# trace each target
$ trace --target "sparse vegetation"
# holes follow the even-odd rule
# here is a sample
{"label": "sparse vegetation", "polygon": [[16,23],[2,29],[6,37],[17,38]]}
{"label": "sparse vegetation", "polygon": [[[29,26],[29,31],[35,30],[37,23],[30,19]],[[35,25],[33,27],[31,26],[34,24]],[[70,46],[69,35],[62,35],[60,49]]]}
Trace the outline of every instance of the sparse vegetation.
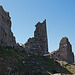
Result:
{"label": "sparse vegetation", "polygon": [[59,63],[50,58],[41,56],[37,56],[27,52],[24,50],[16,50],[10,47],[0,47],[0,75],[6,75],[10,74],[17,75],[22,75],[20,74],[25,75],[38,75],[36,74],[43,75],[47,75],[56,73],[55,70],[55,69],[59,71],[61,73],[66,74],[70,74],[75,73],[75,66],[73,65],[66,65],[66,68],[64,63],[63,68],[62,65],[61,67]]}

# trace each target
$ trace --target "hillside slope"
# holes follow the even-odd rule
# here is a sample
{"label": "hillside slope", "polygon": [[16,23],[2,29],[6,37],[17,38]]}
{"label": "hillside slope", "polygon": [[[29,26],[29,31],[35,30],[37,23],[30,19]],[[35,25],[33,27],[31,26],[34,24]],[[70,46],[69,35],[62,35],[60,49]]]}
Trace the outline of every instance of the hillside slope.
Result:
{"label": "hillside slope", "polygon": [[10,47],[0,47],[0,75],[11,75],[9,74],[14,75],[50,75],[55,73],[59,71],[60,73],[67,74],[71,74],[75,73],[75,66],[73,65],[68,65],[70,64],[65,65],[65,63],[63,67],[62,66],[61,67],[59,63],[48,57],[41,56],[37,56],[23,50],[17,50]]}

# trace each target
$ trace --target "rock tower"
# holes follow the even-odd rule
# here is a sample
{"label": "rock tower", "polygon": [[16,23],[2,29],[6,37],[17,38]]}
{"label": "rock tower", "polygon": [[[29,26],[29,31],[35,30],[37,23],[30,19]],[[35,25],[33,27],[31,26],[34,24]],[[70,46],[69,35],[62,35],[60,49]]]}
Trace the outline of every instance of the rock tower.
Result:
{"label": "rock tower", "polygon": [[72,47],[67,37],[63,37],[65,38],[62,38],[59,45],[59,49],[51,53],[51,55],[54,59],[62,61],[65,61],[71,64],[74,63],[74,55],[72,51]]}
{"label": "rock tower", "polygon": [[28,50],[37,55],[43,55],[48,53],[48,45],[47,36],[46,23],[46,18],[42,23],[38,22],[35,26],[36,28],[34,32],[34,37],[33,38],[29,38],[25,45],[25,49]]}
{"label": "rock tower", "polygon": [[14,47],[16,44],[15,37],[14,37],[12,32],[11,31],[11,20],[9,19],[11,19],[9,15],[9,12],[7,12],[2,8],[4,7],[0,6],[0,46],[9,46]]}

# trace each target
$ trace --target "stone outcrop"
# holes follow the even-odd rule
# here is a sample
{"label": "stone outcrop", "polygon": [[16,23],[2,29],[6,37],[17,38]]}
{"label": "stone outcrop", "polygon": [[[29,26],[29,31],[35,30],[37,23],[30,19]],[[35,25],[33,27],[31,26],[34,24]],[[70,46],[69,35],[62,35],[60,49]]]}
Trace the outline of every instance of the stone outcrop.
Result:
{"label": "stone outcrop", "polygon": [[[38,55],[49,56],[48,53],[48,42],[47,37],[46,22],[46,18],[42,23],[38,22],[35,26],[36,28],[34,32],[34,37],[28,39],[28,40],[25,44],[25,48],[24,48],[17,43],[16,45],[15,37],[14,37],[12,32],[11,29],[11,19],[9,15],[9,12],[7,12],[2,8],[4,7],[0,6],[0,46],[10,46],[14,48],[21,49],[28,51],[29,51],[34,54]],[[72,48],[70,42],[69,42],[67,37],[63,37],[65,38],[62,38],[59,45],[59,49],[55,51],[50,54],[51,57],[56,60],[65,61],[69,63],[74,63],[74,55],[72,51]]]}
{"label": "stone outcrop", "polygon": [[11,31],[11,19],[9,15],[9,12],[7,12],[2,8],[4,7],[0,6],[0,46],[11,46],[12,47],[16,46],[16,44],[15,37],[14,37],[12,32]]}
{"label": "stone outcrop", "polygon": [[72,51],[72,47],[67,37],[63,37],[65,38],[62,38],[59,45],[59,49],[51,53],[51,57],[55,59],[56,60],[65,61],[71,64],[74,63],[74,55]]}
{"label": "stone outcrop", "polygon": [[25,45],[25,49],[37,55],[43,55],[48,53],[48,45],[47,36],[46,23],[46,18],[42,23],[38,22],[35,26],[36,28],[34,32],[34,37],[33,38],[29,38]]}

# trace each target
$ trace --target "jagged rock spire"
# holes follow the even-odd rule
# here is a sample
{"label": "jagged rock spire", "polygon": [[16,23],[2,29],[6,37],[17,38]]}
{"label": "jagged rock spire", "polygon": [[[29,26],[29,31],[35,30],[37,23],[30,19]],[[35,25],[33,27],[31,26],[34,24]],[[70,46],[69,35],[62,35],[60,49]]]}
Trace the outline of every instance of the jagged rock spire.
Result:
{"label": "jagged rock spire", "polygon": [[[42,23],[38,22],[35,26],[36,28],[34,32],[34,37],[29,39],[27,43],[25,44],[25,48],[29,50],[35,54],[39,55],[43,55],[47,53],[48,53],[48,45],[47,36],[46,23],[46,18]],[[30,48],[29,49],[29,47],[30,47]]]}
{"label": "jagged rock spire", "polygon": [[60,42],[59,46],[59,50],[62,51],[63,56],[62,54],[62,56],[65,60],[66,61],[70,63],[74,63],[74,55],[72,51],[72,47],[67,37],[63,37]]}
{"label": "jagged rock spire", "polygon": [[15,37],[14,37],[12,32],[11,31],[11,19],[9,15],[9,12],[7,12],[2,8],[4,7],[0,6],[0,46],[11,46],[12,47],[16,45]]}
{"label": "jagged rock spire", "polygon": [[72,47],[67,37],[63,37],[60,42],[59,45],[59,49],[51,53],[51,56],[56,60],[66,61],[67,62],[71,64],[74,63],[74,55],[72,51]]}

